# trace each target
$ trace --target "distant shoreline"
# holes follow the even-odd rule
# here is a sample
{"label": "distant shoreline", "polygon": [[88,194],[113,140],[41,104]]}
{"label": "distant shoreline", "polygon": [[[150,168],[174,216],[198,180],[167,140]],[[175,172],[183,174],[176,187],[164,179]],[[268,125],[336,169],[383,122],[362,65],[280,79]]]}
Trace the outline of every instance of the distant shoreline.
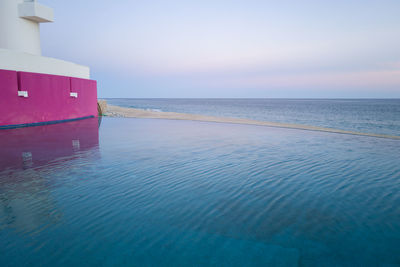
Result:
{"label": "distant shoreline", "polygon": [[208,122],[226,123],[250,125],[254,125],[272,127],[295,129],[304,130],[325,132],[332,133],[354,135],[372,137],[400,140],[400,136],[395,136],[380,134],[366,133],[336,129],[305,125],[272,122],[238,118],[220,117],[184,113],[168,112],[163,112],[146,110],[133,108],[129,108],[112,105],[107,105],[107,112],[105,112],[104,116],[115,117],[137,118],[158,119],[181,120],[199,121]]}

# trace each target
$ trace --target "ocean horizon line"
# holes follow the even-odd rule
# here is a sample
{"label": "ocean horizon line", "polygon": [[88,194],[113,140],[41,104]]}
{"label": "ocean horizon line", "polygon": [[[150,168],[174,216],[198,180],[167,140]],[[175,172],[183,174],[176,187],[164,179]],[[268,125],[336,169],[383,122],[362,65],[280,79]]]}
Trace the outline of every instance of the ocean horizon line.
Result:
{"label": "ocean horizon line", "polygon": [[299,124],[285,123],[266,121],[239,118],[235,118],[214,116],[209,116],[197,114],[170,112],[158,111],[124,107],[115,105],[107,105],[107,111],[104,116],[113,117],[135,118],[150,119],[158,119],[177,120],[192,121],[207,122],[222,123],[248,125],[261,126],[279,128],[294,129],[301,130],[322,132],[340,134],[352,135],[370,137],[381,138],[395,140],[400,140],[400,136],[380,134],[352,131],[330,128],[309,125]]}

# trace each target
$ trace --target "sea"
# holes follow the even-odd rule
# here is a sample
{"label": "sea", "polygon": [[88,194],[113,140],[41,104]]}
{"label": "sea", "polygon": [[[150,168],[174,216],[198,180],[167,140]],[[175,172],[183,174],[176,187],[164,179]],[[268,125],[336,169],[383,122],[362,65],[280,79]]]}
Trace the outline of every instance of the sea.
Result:
{"label": "sea", "polygon": [[132,99],[126,98],[122,99],[114,98],[106,99],[108,103],[112,105],[156,111],[173,112],[205,115],[226,117],[243,118],[262,121],[297,124],[322,127],[358,132],[400,136],[400,99],[214,99]]}
{"label": "sea", "polygon": [[[0,266],[255,266],[400,266],[400,141],[395,139],[250,125],[176,120],[101,117],[57,124],[17,129],[0,130]],[[399,135],[399,100],[270,100],[228,99],[222,100],[110,99],[109,103],[139,108],[304,124],[383,134]]]}

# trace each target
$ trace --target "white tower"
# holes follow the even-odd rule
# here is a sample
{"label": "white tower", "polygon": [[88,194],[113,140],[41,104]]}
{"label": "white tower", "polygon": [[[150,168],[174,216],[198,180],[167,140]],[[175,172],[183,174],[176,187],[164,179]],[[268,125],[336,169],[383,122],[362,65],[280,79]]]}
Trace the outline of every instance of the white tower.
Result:
{"label": "white tower", "polygon": [[88,67],[79,65],[58,59],[47,57],[43,57],[41,54],[40,29],[40,23],[49,22],[53,22],[54,18],[53,9],[40,4],[35,0],[0,0],[0,70],[8,70],[57,75],[87,79],[90,79],[90,70]]}
{"label": "white tower", "polygon": [[52,22],[54,18],[53,10],[50,8],[40,4],[35,0],[0,0],[0,48],[37,55],[41,55],[40,38],[40,28],[39,24],[45,22]]}

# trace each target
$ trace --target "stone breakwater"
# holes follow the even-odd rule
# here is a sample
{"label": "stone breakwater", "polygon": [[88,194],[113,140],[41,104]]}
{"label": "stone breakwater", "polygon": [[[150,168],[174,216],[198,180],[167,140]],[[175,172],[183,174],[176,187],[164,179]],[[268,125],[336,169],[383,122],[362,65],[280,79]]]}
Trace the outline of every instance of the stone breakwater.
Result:
{"label": "stone breakwater", "polygon": [[107,110],[104,114],[105,116],[114,117],[139,118],[158,119],[185,120],[209,122],[226,123],[253,125],[272,127],[286,128],[295,129],[315,131],[343,134],[355,135],[391,139],[400,140],[400,136],[395,136],[378,134],[349,131],[337,129],[312,126],[297,124],[292,124],[272,122],[252,120],[248,119],[236,118],[221,117],[192,114],[169,112],[162,112],[123,107],[111,105],[107,105]]}

